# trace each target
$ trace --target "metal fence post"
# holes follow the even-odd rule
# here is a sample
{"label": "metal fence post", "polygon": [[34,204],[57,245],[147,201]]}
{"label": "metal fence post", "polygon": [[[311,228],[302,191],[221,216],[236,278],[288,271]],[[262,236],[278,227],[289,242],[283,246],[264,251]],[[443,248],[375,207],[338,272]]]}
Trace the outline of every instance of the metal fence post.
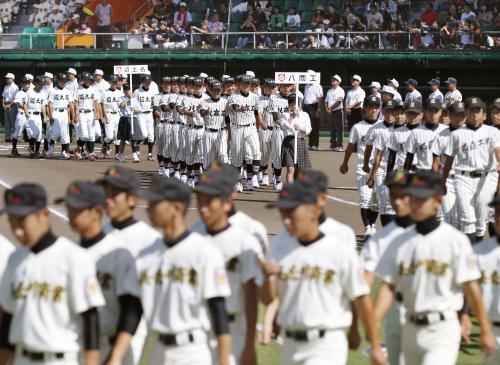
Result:
{"label": "metal fence post", "polygon": [[285,43],[286,41],[285,48],[288,49],[289,47],[289,41],[288,32],[286,32],[285,35]]}
{"label": "metal fence post", "polygon": [[93,33],[94,49],[97,49],[97,38],[96,33]]}
{"label": "metal fence post", "polygon": [[29,38],[30,49],[33,49],[33,45],[32,34],[31,35],[30,33]]}
{"label": "metal fence post", "polygon": [[253,49],[256,49],[256,34],[257,33],[253,32]]}

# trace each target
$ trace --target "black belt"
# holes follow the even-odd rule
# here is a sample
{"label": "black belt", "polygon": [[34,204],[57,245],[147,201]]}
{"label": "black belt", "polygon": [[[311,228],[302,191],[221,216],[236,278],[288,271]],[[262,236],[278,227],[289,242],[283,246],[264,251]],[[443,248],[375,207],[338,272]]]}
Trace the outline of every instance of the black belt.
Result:
{"label": "black belt", "polygon": [[[177,335],[175,334],[160,334],[158,338],[161,343],[166,346],[174,346],[178,345],[177,340]],[[194,341],[194,336],[190,331],[187,338],[189,343],[193,343]]]}
{"label": "black belt", "polygon": [[401,292],[396,292],[395,296],[395,300],[399,303],[402,303],[403,301],[403,297]]}
{"label": "black belt", "polygon": [[202,125],[189,125],[189,127],[196,129],[201,129],[205,127]]}
{"label": "black belt", "polygon": [[272,130],[276,129],[280,129],[280,127],[278,126],[267,126],[267,129],[272,131]]}
{"label": "black belt", "polygon": [[219,128],[221,129],[213,128],[206,128],[205,130],[209,132],[213,132],[214,133],[225,130],[225,128]]}
{"label": "black belt", "polygon": [[110,111],[110,112],[107,113],[111,114],[118,114],[118,112]]}
{"label": "black belt", "polygon": [[24,115],[25,114],[23,110],[19,110],[18,113],[22,115]]}
{"label": "black belt", "polygon": [[488,175],[489,171],[459,171],[458,174],[471,177],[474,178],[480,178]]}
{"label": "black belt", "polygon": [[148,114],[152,112],[150,111],[141,111],[140,113],[144,114]]}
{"label": "black belt", "polygon": [[23,348],[22,352],[23,356],[35,362],[41,362],[45,361],[45,356],[47,355],[51,355],[55,357],[57,359],[64,359],[64,353],[53,353],[33,352],[29,351]]}
{"label": "black belt", "polygon": [[241,125],[236,125],[236,127],[244,127],[255,126],[255,123],[249,123],[251,124]]}
{"label": "black belt", "polygon": [[93,111],[91,110],[87,110],[89,109],[85,110],[81,109],[80,111],[79,109],[79,113],[90,113]]}
{"label": "black belt", "polygon": [[29,111],[29,114],[35,115],[39,115],[42,113],[34,111]]}
{"label": "black belt", "polygon": [[[431,324],[429,320],[429,318],[428,314],[414,314],[416,315],[412,315],[409,317],[409,321],[413,324],[417,326],[425,326]],[[439,317],[439,321],[444,321],[446,318],[444,314],[445,313],[440,312],[438,313]]]}
{"label": "black belt", "polygon": [[[289,338],[293,339],[297,341],[308,341],[312,339],[307,336],[310,331],[292,331],[286,330],[285,333],[286,337]],[[319,329],[321,330],[317,330],[318,334],[317,338],[322,338],[326,335],[326,330],[324,329]]]}
{"label": "black belt", "polygon": [[57,108],[53,110],[60,112],[63,112],[67,110],[67,108]]}

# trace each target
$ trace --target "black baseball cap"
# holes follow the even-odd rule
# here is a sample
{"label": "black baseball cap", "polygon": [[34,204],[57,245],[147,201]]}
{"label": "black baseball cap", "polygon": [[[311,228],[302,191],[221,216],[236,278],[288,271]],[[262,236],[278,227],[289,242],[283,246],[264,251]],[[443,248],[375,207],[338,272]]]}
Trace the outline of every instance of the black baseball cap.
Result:
{"label": "black baseball cap", "polygon": [[438,100],[439,99],[432,98],[431,99],[427,99],[425,102],[425,109],[435,109],[442,110],[443,108],[443,103]]}
{"label": "black baseball cap", "polygon": [[399,186],[403,187],[407,186],[409,181],[410,175],[408,171],[402,170],[392,170],[387,176],[384,182],[386,186],[390,187],[393,186]]}
{"label": "black baseball cap", "polygon": [[194,190],[195,192],[209,195],[214,196],[219,196],[223,198],[227,198],[231,196],[233,191],[234,184],[231,178],[225,175],[222,170],[214,169],[210,169],[202,175],[198,184]]}
{"label": "black baseball cap", "polygon": [[34,84],[44,84],[44,80],[43,76],[36,76],[34,80]]}
{"label": "black baseball cap", "polygon": [[98,205],[103,205],[105,202],[105,194],[102,185],[88,181],[77,180],[71,183],[67,189],[66,196],[55,199],[55,204],[67,203],[65,204],[76,209],[86,209]]}
{"label": "black baseball cap", "polygon": [[412,196],[423,199],[439,195],[443,195],[442,183],[442,179],[440,174],[436,172],[429,170],[419,170],[409,178],[408,185],[403,191],[403,194]]}
{"label": "black baseball cap", "polygon": [[235,79],[232,77],[229,77],[222,79],[222,83],[225,84],[233,84],[235,83]]}
{"label": "black baseball cap", "polygon": [[466,99],[465,103],[465,107],[466,109],[478,107],[483,109],[485,110],[486,109],[486,105],[483,100],[477,97],[470,97]]}
{"label": "black baseball cap", "polygon": [[411,102],[406,103],[406,106],[405,110],[406,112],[421,113],[422,111],[422,103],[420,102],[411,101]]}
{"label": "black baseball cap", "polygon": [[56,82],[59,81],[65,81],[67,80],[67,76],[63,73],[58,73],[56,76]]}
{"label": "black baseball cap", "polygon": [[118,82],[119,78],[119,76],[115,74],[111,74],[109,77],[108,81],[111,82]]}
{"label": "black baseball cap", "polygon": [[38,211],[47,207],[47,198],[46,193],[43,187],[37,184],[31,183],[21,183],[6,191],[4,195],[4,199],[5,207],[0,212],[0,214],[7,213],[14,216],[23,217],[31,213]]}
{"label": "black baseball cap", "polygon": [[267,86],[274,87],[276,84],[275,80],[271,79],[267,79],[264,81],[264,85]]}
{"label": "black baseball cap", "polygon": [[381,102],[381,99],[375,96],[371,95],[369,96],[368,96],[364,99],[363,106],[380,106]]}
{"label": "black baseball cap", "polygon": [[153,178],[150,189],[140,191],[139,196],[144,199],[150,202],[158,202],[162,201],[177,202],[181,202],[186,207],[190,206],[191,196],[191,189],[185,184],[174,178],[167,178],[156,175]]}
{"label": "black baseball cap", "polygon": [[122,89],[125,90],[129,90],[131,89],[129,84],[127,83],[126,83],[122,85]]}
{"label": "black baseball cap", "polygon": [[194,84],[194,80],[195,78],[191,76],[188,76],[185,81],[187,83],[185,84],[192,85]]}
{"label": "black baseball cap", "polygon": [[136,172],[134,171],[119,165],[114,165],[107,170],[104,177],[96,182],[103,185],[108,184],[114,187],[125,191],[131,194],[137,194],[140,187],[140,179]]}
{"label": "black baseball cap", "polygon": [[394,110],[395,109],[402,109],[404,111],[406,109],[406,105],[404,101],[400,100],[401,101],[395,102]]}
{"label": "black baseball cap", "polygon": [[152,79],[150,75],[142,75],[141,77],[141,81],[144,82],[152,81]]}
{"label": "black baseball cap", "polygon": [[395,108],[397,104],[397,103],[392,100],[389,100],[383,103],[383,110],[391,110]]}
{"label": "black baseball cap", "polygon": [[415,86],[415,88],[418,84],[418,82],[414,79],[407,79],[409,80],[405,81],[405,84]]}
{"label": "black baseball cap", "polygon": [[295,102],[297,99],[297,94],[295,93],[290,93],[287,97],[287,99],[289,103],[291,102]]}
{"label": "black baseball cap", "polygon": [[448,110],[449,112],[454,114],[463,113],[465,112],[465,105],[463,102],[459,102],[457,101],[455,102],[454,102],[448,106]]}
{"label": "black baseball cap", "polygon": [[490,110],[492,108],[495,108],[500,110],[500,98],[496,98],[490,106]]}
{"label": "black baseball cap", "polygon": [[199,77],[194,77],[192,81],[193,85],[201,85],[201,87],[204,83],[204,82],[203,78]]}
{"label": "black baseball cap", "polygon": [[258,78],[254,78],[251,80],[251,84],[260,84],[260,79]]}
{"label": "black baseball cap", "polygon": [[285,185],[280,193],[277,201],[273,203],[268,204],[267,207],[270,208],[286,209],[287,210],[296,208],[301,205],[317,204],[317,189],[314,188],[312,184],[305,183],[301,181],[295,181],[294,183]]}
{"label": "black baseball cap", "polygon": [[185,83],[186,81],[186,77],[182,76],[178,77],[178,82],[181,83]]}
{"label": "black baseball cap", "polygon": [[81,78],[84,79],[93,79],[93,77],[91,73],[87,72],[83,72],[81,75]]}
{"label": "black baseball cap", "polygon": [[252,79],[252,77],[248,75],[241,75],[240,82],[241,83],[251,83]]}
{"label": "black baseball cap", "polygon": [[322,172],[317,170],[309,169],[305,169],[298,172],[297,180],[306,184],[310,184],[314,186],[317,191],[322,193],[326,193],[328,189],[328,176]]}
{"label": "black baseball cap", "polygon": [[431,85],[440,85],[440,80],[438,79],[430,79],[432,80],[428,81],[428,84]]}
{"label": "black baseball cap", "polygon": [[173,83],[177,83],[179,81],[179,77],[178,76],[175,76],[171,77],[171,82]]}
{"label": "black baseball cap", "polygon": [[220,89],[222,88],[222,84],[218,81],[212,81],[210,85],[211,89]]}
{"label": "black baseball cap", "polygon": [[169,83],[171,82],[171,78],[168,76],[164,76],[163,78],[162,76],[162,81],[160,82],[165,83]]}

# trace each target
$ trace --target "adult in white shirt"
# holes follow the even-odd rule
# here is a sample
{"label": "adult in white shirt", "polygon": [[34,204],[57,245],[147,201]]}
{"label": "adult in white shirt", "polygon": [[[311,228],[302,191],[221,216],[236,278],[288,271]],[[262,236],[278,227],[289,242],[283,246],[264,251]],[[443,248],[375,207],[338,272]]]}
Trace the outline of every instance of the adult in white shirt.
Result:
{"label": "adult in white shirt", "polygon": [[327,93],[325,100],[325,108],[327,116],[327,121],[330,128],[330,151],[343,152],[343,132],[344,127],[343,116],[343,103],[345,96],[345,92],[340,85],[342,78],[338,75],[331,76],[331,89]]}
{"label": "adult in white shirt", "polygon": [[386,84],[394,89],[394,96],[393,100],[396,102],[402,101],[403,100],[401,95],[397,90],[399,86],[399,82],[395,79],[394,78],[392,79],[388,79]]}
{"label": "adult in white shirt", "polygon": [[54,6],[51,11],[47,18],[47,21],[50,26],[56,28],[56,29],[61,27],[64,23],[65,18],[64,17],[59,7],[55,6]]}
{"label": "adult in white shirt", "polygon": [[448,106],[454,103],[455,102],[461,102],[462,100],[462,96],[461,92],[457,89],[457,79],[452,77],[449,77],[444,83],[448,85],[448,91],[445,95],[444,97],[444,101]]}
{"label": "adult in white shirt", "polygon": [[[309,149],[313,150],[317,150],[319,145],[319,135],[320,121],[321,105],[323,102],[323,89],[320,83],[316,83],[314,84],[306,85],[304,91],[303,108],[304,112],[308,113],[311,122],[312,130],[309,136],[309,142],[308,140]],[[313,70],[306,71],[311,74],[316,74]]]}
{"label": "adult in white shirt", "polygon": [[347,115],[349,131],[354,125],[363,119],[362,110],[363,106],[363,102],[366,96],[365,92],[360,86],[362,78],[358,75],[353,75],[351,78],[352,89],[348,91],[345,100],[344,108]]}
{"label": "adult in white shirt", "polygon": [[[95,32],[98,33],[110,33],[111,29],[110,30],[112,11],[112,6],[108,2],[108,0],[102,0],[96,7],[95,11],[97,18],[97,22]],[[103,43],[105,36],[97,36],[97,47],[100,48],[103,46]]]}
{"label": "adult in white shirt", "polygon": [[420,92],[416,89],[418,82],[414,79],[410,79],[404,82],[406,83],[408,92],[405,96],[405,103],[416,102],[422,103],[422,96]]}
{"label": "adult in white shirt", "polygon": [[439,89],[440,81],[439,79],[431,79],[428,83],[431,87],[431,91],[433,91],[429,94],[428,99],[435,99],[442,103],[444,102],[444,97],[442,93]]}
{"label": "adult in white shirt", "polygon": [[17,107],[14,103],[15,96],[19,89],[19,88],[14,82],[15,76],[11,73],[7,73],[5,76],[5,80],[6,84],[4,87],[2,95],[2,105],[4,112],[4,126],[5,142],[11,142],[12,134],[14,131],[17,112]]}

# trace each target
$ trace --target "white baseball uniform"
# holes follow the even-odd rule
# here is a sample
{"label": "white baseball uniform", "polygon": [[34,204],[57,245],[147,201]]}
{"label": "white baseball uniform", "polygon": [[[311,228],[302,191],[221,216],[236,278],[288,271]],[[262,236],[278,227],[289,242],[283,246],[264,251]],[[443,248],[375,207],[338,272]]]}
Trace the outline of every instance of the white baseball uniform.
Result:
{"label": "white baseball uniform", "polygon": [[[271,160],[274,168],[279,170],[282,166],[282,147],[284,136],[283,130],[280,126],[273,123],[274,127],[272,135],[271,146]],[[290,116],[290,110],[287,97],[283,97],[280,93],[278,93],[271,97],[270,109],[272,113],[278,113],[278,119],[282,119],[287,120]]]}
{"label": "white baseball uniform", "polygon": [[411,92],[406,93],[405,98],[405,103],[416,102],[422,102],[422,97],[421,93],[417,90],[416,89]]}
{"label": "white baseball uniform", "polygon": [[[167,122],[166,115],[167,113],[160,110],[160,118],[156,121],[155,130],[156,141],[157,155],[165,157],[167,152],[169,141],[167,138],[168,132],[171,128],[171,124]],[[160,94],[155,95],[152,103],[153,107],[159,107],[162,105],[167,105],[170,93],[166,93],[160,92]],[[172,115],[171,111],[169,114]]]}
{"label": "white baseball uniform", "polygon": [[266,127],[265,129],[259,129],[259,133],[261,153],[261,166],[268,166],[271,155],[272,149],[272,141],[273,131],[275,127],[274,119],[273,118],[272,103],[271,99],[275,97],[274,95],[261,95],[259,98],[259,107],[262,111],[263,121]]}
{"label": "white baseball uniform", "polygon": [[224,97],[220,97],[217,101],[211,98],[205,99],[202,107],[209,111],[209,114],[203,118],[204,120],[205,131],[203,139],[203,164],[205,169],[209,168],[211,164],[217,161],[225,163],[229,162],[227,150],[228,146],[227,139],[227,132],[225,123],[227,103],[227,99]]}
{"label": "white baseball uniform", "polygon": [[405,149],[406,142],[408,138],[411,131],[419,126],[419,124],[415,125],[405,125],[399,126],[395,124],[392,132],[388,141],[387,147],[395,152],[396,152],[396,160],[394,166],[394,170],[403,169],[406,157],[407,152]]}
{"label": "white baseball uniform", "polygon": [[[24,247],[17,248],[8,260],[0,291],[0,304],[4,311],[12,315],[9,338],[9,342],[16,346],[15,365],[29,365],[39,363],[28,358],[23,352],[45,353],[45,359],[42,363],[51,364],[78,365],[78,352],[82,350],[81,341],[82,332],[80,315],[90,309],[102,306],[105,304],[96,275],[96,268],[94,262],[84,250],[64,237],[60,237],[49,246],[36,253]],[[56,360],[55,353],[63,353],[63,359]]]}
{"label": "white baseball uniform", "polygon": [[15,247],[7,238],[0,234],[0,282],[1,282],[5,269],[6,268],[8,259],[11,253],[15,251]]}
{"label": "white baseball uniform", "polygon": [[77,88],[78,114],[79,121],[75,128],[76,130],[77,138],[82,141],[95,142],[96,134],[100,132],[100,125],[94,121],[94,101],[101,101],[101,93],[93,86],[89,86],[87,89],[83,84]]}
{"label": "white baseball uniform", "polygon": [[500,132],[494,127],[483,125],[474,130],[467,125],[464,127],[451,133],[451,140],[445,151],[445,155],[455,157],[455,190],[457,198],[458,211],[461,229],[467,234],[475,233],[477,237],[485,235],[488,218],[488,204],[492,200],[496,187],[486,183],[491,168],[491,157],[496,149],[500,147]]}
{"label": "white baseball uniform", "polygon": [[105,135],[104,142],[109,144],[114,141],[118,146],[120,141],[117,138],[118,126],[120,118],[119,109],[119,102],[120,98],[124,95],[122,90],[116,89],[109,89],[101,92],[101,98],[100,102],[105,106],[106,111],[106,115],[108,123],[104,123]]}
{"label": "white baseball uniform", "polygon": [[412,170],[416,169],[421,170],[423,169],[428,170],[432,169],[433,160],[432,147],[433,142],[442,130],[446,129],[447,127],[441,124],[436,125],[431,127],[429,124],[421,124],[420,126],[411,131],[408,137],[404,148],[406,152],[414,155]]}
{"label": "white baseball uniform", "polygon": [[[456,363],[461,337],[460,324],[456,313],[462,309],[464,302],[463,291],[461,285],[466,282],[479,279],[480,275],[475,257],[468,239],[465,235],[447,223],[441,223],[438,227],[426,234],[420,234],[414,226],[392,241],[381,258],[376,269],[376,274],[385,282],[395,286],[395,290],[401,293],[407,321],[403,324],[402,335],[402,349],[404,354],[406,365],[429,365],[434,364],[451,365]],[[428,324],[415,324],[416,319],[426,320]]]}
{"label": "white baseball uniform", "polygon": [[454,103],[455,102],[461,102],[462,100],[462,95],[458,89],[456,90],[447,92],[444,97],[444,102],[448,105],[450,105]]}
{"label": "white baseball uniform", "polygon": [[25,129],[27,122],[27,118],[25,112],[23,108],[24,103],[27,92],[22,89],[19,89],[16,94],[14,99],[14,103],[18,105],[18,110],[16,116],[15,125],[15,129],[14,133],[12,137],[15,139],[19,139],[22,135],[24,129]]}
{"label": "white baseball uniform", "polygon": [[207,110],[207,106],[202,94],[199,96],[191,95],[191,96],[183,99],[181,108],[186,110],[189,112],[193,112],[196,114],[192,117],[188,115],[186,119],[188,125],[186,145],[186,161],[187,165],[191,165],[202,162],[203,155],[204,137],[205,132],[204,128],[205,122],[200,113],[201,109]]}
{"label": "white baseball uniform", "polygon": [[42,110],[48,103],[47,95],[44,91],[37,92],[33,89],[26,92],[24,103],[27,109],[27,121],[26,128],[27,134],[29,139],[34,139],[38,142],[42,142]]}
{"label": "white baseball uniform", "polygon": [[148,142],[154,142],[154,120],[152,112],[153,99],[156,95],[152,89],[144,90],[142,86],[134,91],[134,97],[138,100],[141,107],[141,111],[136,114],[137,122],[139,126],[139,130],[134,131],[134,140],[143,140],[147,139]]}
{"label": "white baseball uniform", "polygon": [[[150,364],[211,364],[211,355],[207,340],[207,334],[211,327],[208,315],[207,300],[212,298],[229,296],[230,290],[222,254],[209,240],[196,233],[187,232],[169,246],[161,237],[149,249],[141,252],[136,260],[136,271],[127,277],[126,286],[130,291],[139,293],[148,327],[154,342],[150,357]],[[161,340],[166,336],[175,338],[176,345],[166,345]]]}
{"label": "white baseball uniform", "polygon": [[439,103],[443,103],[444,101],[444,97],[442,93],[438,88],[437,90],[429,94],[428,98],[429,100],[434,99],[436,99]]}
{"label": "white baseball uniform", "polygon": [[56,87],[50,90],[48,98],[49,105],[51,108],[53,122],[51,130],[51,135],[47,138],[56,141],[60,141],[61,144],[70,144],[69,127],[69,106],[72,101],[73,103],[73,98],[68,89]]}
{"label": "white baseball uniform", "polygon": [[[183,115],[176,110],[174,113],[174,119],[175,123],[173,127],[173,137],[172,146],[173,154],[172,159],[174,162],[178,162],[185,161],[186,157],[185,149],[186,141],[187,126],[186,121],[186,116]],[[175,103],[175,107],[178,109],[182,107],[183,99],[189,97],[184,93],[178,93]]]}

